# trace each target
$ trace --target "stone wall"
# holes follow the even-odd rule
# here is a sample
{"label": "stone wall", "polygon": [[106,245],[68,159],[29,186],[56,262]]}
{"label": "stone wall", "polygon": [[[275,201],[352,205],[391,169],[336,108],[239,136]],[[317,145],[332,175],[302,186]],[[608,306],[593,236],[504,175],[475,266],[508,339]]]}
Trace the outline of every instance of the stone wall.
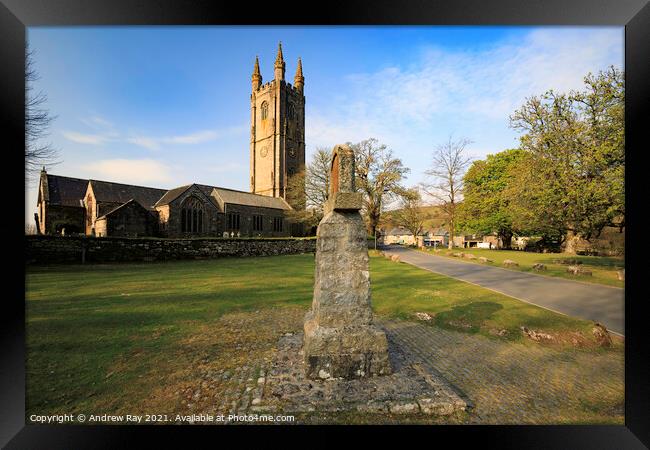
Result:
{"label": "stone wall", "polygon": [[84,228],[84,216],[85,212],[84,208],[78,207],[74,207],[55,205],[46,207],[44,220],[45,218],[44,232],[53,234],[60,233],[63,228],[66,233],[76,233],[83,232]]}
{"label": "stone wall", "polygon": [[[226,209],[226,214],[222,214],[223,231],[234,231],[228,228],[227,213],[236,213],[240,215],[240,227],[239,231],[243,237],[253,237],[257,235],[261,235],[267,237],[290,237],[291,225],[284,215],[284,211],[276,209],[234,204],[227,204]],[[262,216],[263,230],[257,231],[253,229],[253,215],[258,215]],[[274,218],[282,219],[283,223],[282,227],[282,231],[274,231]]]}
{"label": "stone wall", "polygon": [[109,214],[96,220],[95,225],[95,235],[98,237],[129,237],[156,236],[158,221],[154,214],[143,207],[138,203],[134,201],[130,201]]}
{"label": "stone wall", "polygon": [[123,238],[110,237],[100,238],[79,236],[25,236],[26,244],[26,264],[90,263],[160,261],[190,259],[206,259],[226,257],[266,256],[290,254],[311,253],[315,251],[316,240],[312,238],[282,238],[276,239],[262,238],[244,239],[206,238],[184,239]]}

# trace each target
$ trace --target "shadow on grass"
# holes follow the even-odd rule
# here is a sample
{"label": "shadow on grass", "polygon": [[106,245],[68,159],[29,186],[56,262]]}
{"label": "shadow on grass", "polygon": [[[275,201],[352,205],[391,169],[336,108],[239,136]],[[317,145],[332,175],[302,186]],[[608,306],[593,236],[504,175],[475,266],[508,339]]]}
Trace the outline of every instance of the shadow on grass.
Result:
{"label": "shadow on grass", "polygon": [[[590,266],[600,268],[624,268],[624,262],[621,258],[601,256],[593,257],[595,256],[582,256],[579,255],[575,256],[566,256],[554,258],[551,258],[551,262],[562,261],[566,264],[569,264],[577,262],[581,263],[586,266]],[[548,258],[538,259],[537,262],[546,263],[550,262]]]}
{"label": "shadow on grass", "polygon": [[493,302],[473,302],[465,305],[455,306],[450,310],[439,313],[435,317],[435,324],[440,327],[464,332],[475,333],[479,331],[483,323],[489,319],[497,311],[504,309],[501,304]]}

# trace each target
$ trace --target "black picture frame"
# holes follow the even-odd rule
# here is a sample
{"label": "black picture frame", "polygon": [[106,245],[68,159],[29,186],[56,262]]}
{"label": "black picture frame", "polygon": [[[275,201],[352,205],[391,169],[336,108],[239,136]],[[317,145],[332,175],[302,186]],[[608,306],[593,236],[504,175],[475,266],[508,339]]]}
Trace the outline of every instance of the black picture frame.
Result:
{"label": "black picture frame", "polygon": [[649,167],[645,132],[650,123],[650,5],[647,0],[502,0],[495,2],[480,0],[431,1],[419,0],[390,1],[386,0],[319,3],[310,8],[306,2],[284,5],[263,3],[255,7],[249,2],[214,3],[203,0],[190,1],[154,0],[0,0],[0,105],[4,164],[1,179],[6,207],[0,225],[0,234],[4,241],[5,258],[3,307],[5,323],[1,330],[2,348],[2,393],[3,413],[0,422],[0,444],[9,448],[98,448],[133,447],[149,443],[152,438],[172,445],[189,446],[187,440],[196,434],[217,433],[209,442],[221,445],[224,435],[245,432],[246,438],[238,445],[253,446],[251,439],[262,436],[266,444],[280,438],[278,432],[321,434],[324,438],[302,441],[303,445],[341,442],[330,435],[340,427],[247,427],[53,426],[25,424],[25,341],[24,266],[14,260],[24,249],[23,199],[19,193],[24,174],[24,160],[19,151],[24,145],[24,46],[27,26],[156,25],[210,24],[215,25],[625,25],[626,116],[626,203],[633,205],[628,209],[626,229],[625,384],[625,426],[510,426],[356,427],[355,432],[383,440],[388,432],[400,434],[405,443],[413,442],[415,433],[430,443],[441,444],[443,439],[462,444],[470,440],[481,446],[504,448],[570,448],[601,449],[644,448],[650,445],[650,382],[648,333],[644,311],[648,290],[642,283],[648,264],[644,260],[643,238],[645,233],[643,168]]}

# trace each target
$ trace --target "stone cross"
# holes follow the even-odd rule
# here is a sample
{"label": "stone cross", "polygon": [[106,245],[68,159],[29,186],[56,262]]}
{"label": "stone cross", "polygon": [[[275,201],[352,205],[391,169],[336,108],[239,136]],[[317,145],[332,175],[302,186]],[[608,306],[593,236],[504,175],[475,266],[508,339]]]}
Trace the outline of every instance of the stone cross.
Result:
{"label": "stone cross", "polygon": [[329,198],[325,206],[325,215],[319,224],[317,232],[315,279],[312,308],[305,317],[303,350],[306,375],[310,378],[358,378],[391,373],[385,333],[373,323],[366,230],[360,212],[363,195],[355,190],[354,152],[348,145],[337,145],[333,151],[332,156]]}

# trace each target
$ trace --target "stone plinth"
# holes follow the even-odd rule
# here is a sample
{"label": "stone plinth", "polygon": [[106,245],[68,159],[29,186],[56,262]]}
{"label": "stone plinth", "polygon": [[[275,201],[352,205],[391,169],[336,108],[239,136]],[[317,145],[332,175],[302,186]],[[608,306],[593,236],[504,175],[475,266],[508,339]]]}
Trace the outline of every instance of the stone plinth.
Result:
{"label": "stone plinth", "polygon": [[[307,378],[357,378],[391,373],[385,332],[373,324],[367,247],[365,227],[356,202],[341,202],[339,209],[336,202],[330,203],[331,208],[320,222],[317,233],[315,281],[312,309],[305,318],[304,331],[304,359]],[[356,192],[346,196],[348,190],[354,190],[354,156],[348,146],[336,146],[333,158],[331,199],[348,197],[354,200]],[[340,169],[337,165],[340,160],[343,165]]]}
{"label": "stone plinth", "polygon": [[281,411],[285,414],[295,414],[315,412],[319,415],[335,412],[351,412],[393,414],[408,417],[412,415],[453,416],[470,409],[470,405],[434,370],[430,367],[428,361],[424,361],[403,346],[396,343],[394,334],[388,334],[388,349],[393,370],[391,374],[381,377],[327,380],[323,381],[306,378],[303,366],[302,332],[296,335],[286,334],[280,338],[277,350],[265,378],[265,386],[258,402],[250,408],[250,413],[270,413],[274,411]]}

